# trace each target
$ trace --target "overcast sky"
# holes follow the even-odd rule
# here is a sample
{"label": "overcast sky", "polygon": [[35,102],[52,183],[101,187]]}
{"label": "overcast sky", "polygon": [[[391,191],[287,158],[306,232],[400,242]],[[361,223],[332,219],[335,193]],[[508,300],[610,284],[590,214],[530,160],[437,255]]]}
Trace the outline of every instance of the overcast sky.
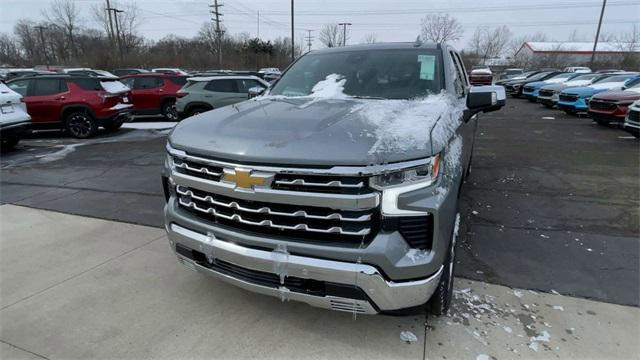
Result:
{"label": "overcast sky", "polygon": [[[426,14],[436,12],[446,12],[457,18],[464,26],[465,37],[454,45],[463,48],[476,27],[508,25],[516,36],[541,32],[556,40],[566,40],[575,29],[586,40],[591,40],[595,33],[602,0],[455,0],[296,0],[295,5],[295,18],[296,40],[307,34],[306,30],[314,30],[313,34],[317,38],[318,30],[326,23],[351,22],[349,43],[359,43],[367,34],[374,34],[378,41],[413,41],[419,33],[420,19]],[[156,39],[172,34],[188,37],[194,36],[202,24],[210,19],[207,6],[214,0],[118,0],[120,4],[130,1],[136,3],[140,9],[141,24],[139,30],[146,37]],[[255,38],[258,30],[258,10],[260,13],[260,37],[268,39],[290,35],[290,0],[218,0],[223,3],[224,25],[230,34],[246,32]],[[640,2],[636,0],[608,0],[602,32],[615,33],[629,31],[634,23],[640,23]],[[50,0],[0,0],[0,32],[11,32],[17,20],[21,18],[42,19],[41,11],[49,6]],[[97,27],[91,16],[90,7],[96,4],[103,5],[106,0],[75,0],[83,15],[82,26]],[[317,40],[313,44],[314,48],[321,46]]]}

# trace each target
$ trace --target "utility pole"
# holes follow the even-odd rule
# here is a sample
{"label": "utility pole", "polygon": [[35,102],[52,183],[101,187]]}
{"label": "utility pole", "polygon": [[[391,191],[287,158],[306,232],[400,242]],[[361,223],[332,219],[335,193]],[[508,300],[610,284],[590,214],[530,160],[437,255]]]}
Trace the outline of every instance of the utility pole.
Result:
{"label": "utility pole", "polygon": [[258,9],[257,14],[257,38],[260,38],[260,13]]}
{"label": "utility pole", "polygon": [[346,26],[350,26],[353,24],[349,23],[340,23],[337,25],[343,26],[343,46],[346,46]]}
{"label": "utility pole", "polygon": [[122,44],[121,40],[119,24],[118,19],[118,15],[119,13],[123,13],[125,11],[115,8],[108,8],[107,10],[111,12],[112,10],[115,24],[115,34],[119,52],[120,61],[122,64],[123,56]]}
{"label": "utility pole", "polygon": [[113,41],[113,25],[112,21],[110,1],[108,0],[106,0],[106,9],[108,20],[109,22],[107,31],[109,36],[110,41]]}
{"label": "utility pole", "polygon": [[599,36],[604,13],[606,5],[607,0],[603,0],[603,3],[601,11],[598,25],[595,39],[592,54],[591,53],[590,67],[593,68],[598,41]]}
{"label": "utility pole", "polygon": [[37,29],[38,29],[39,33],[43,51],[47,67],[50,63],[50,61],[46,48],[46,46],[44,38],[44,32],[43,34],[44,29],[48,29],[47,28],[46,26],[39,25],[34,27]]}
{"label": "utility pole", "polygon": [[219,11],[223,4],[218,4],[218,0],[214,0],[214,4],[208,6],[213,9],[210,12],[216,17],[211,20],[215,21],[216,27],[215,31],[216,35],[217,42],[218,62],[218,69],[222,69],[222,37],[224,33],[220,26],[221,19],[219,18],[223,15]]}
{"label": "utility pole", "polygon": [[311,51],[312,43],[313,38],[311,34],[313,30],[307,30],[308,34],[307,39],[308,51]]}
{"label": "utility pole", "polygon": [[294,34],[294,0],[291,0],[291,61],[293,62],[295,59],[295,53]]}

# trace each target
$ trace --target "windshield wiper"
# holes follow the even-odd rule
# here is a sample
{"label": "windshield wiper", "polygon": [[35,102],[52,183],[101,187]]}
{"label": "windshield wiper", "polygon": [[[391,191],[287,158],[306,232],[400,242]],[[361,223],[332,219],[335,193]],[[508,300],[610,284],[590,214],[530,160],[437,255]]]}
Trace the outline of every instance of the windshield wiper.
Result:
{"label": "windshield wiper", "polygon": [[354,95],[350,96],[350,97],[358,99],[373,99],[382,100],[386,100],[387,98],[372,96],[365,96]]}

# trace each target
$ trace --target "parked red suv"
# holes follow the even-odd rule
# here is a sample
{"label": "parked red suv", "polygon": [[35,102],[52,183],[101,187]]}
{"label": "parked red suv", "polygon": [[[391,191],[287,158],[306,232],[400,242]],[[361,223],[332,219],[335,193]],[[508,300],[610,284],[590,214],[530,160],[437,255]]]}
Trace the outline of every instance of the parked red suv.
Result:
{"label": "parked red suv", "polygon": [[130,89],[123,85],[118,79],[83,76],[55,75],[42,75],[40,76],[15,79],[7,83],[8,87],[22,95],[34,129],[64,128],[71,135],[78,138],[88,138],[96,135],[100,126],[111,132],[119,129],[123,122],[129,119],[132,106],[128,101]]}
{"label": "parked red suv", "polygon": [[638,82],[629,87],[624,90],[616,90],[599,93],[591,97],[588,104],[588,114],[600,125],[607,125],[611,122],[624,122],[629,106],[635,101],[640,99],[640,79]]}
{"label": "parked red suv", "polygon": [[122,77],[121,81],[132,90],[131,100],[135,107],[135,114],[142,115],[153,115],[162,114],[167,120],[178,121],[177,113],[174,108],[178,90],[187,82],[187,76],[182,75],[155,73],[144,73],[142,74],[133,74]]}

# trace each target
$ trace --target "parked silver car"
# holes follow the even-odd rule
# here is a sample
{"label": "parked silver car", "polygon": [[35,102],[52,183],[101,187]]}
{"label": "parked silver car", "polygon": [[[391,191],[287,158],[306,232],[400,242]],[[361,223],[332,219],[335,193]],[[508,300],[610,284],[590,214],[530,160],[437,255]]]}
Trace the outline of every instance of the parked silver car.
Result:
{"label": "parked silver car", "polygon": [[187,83],[183,87],[177,94],[178,98],[175,105],[177,112],[181,118],[192,116],[204,112],[240,102],[248,99],[248,95],[249,89],[254,88],[266,89],[269,85],[266,81],[254,76],[210,76],[208,77],[197,77],[189,78]]}

